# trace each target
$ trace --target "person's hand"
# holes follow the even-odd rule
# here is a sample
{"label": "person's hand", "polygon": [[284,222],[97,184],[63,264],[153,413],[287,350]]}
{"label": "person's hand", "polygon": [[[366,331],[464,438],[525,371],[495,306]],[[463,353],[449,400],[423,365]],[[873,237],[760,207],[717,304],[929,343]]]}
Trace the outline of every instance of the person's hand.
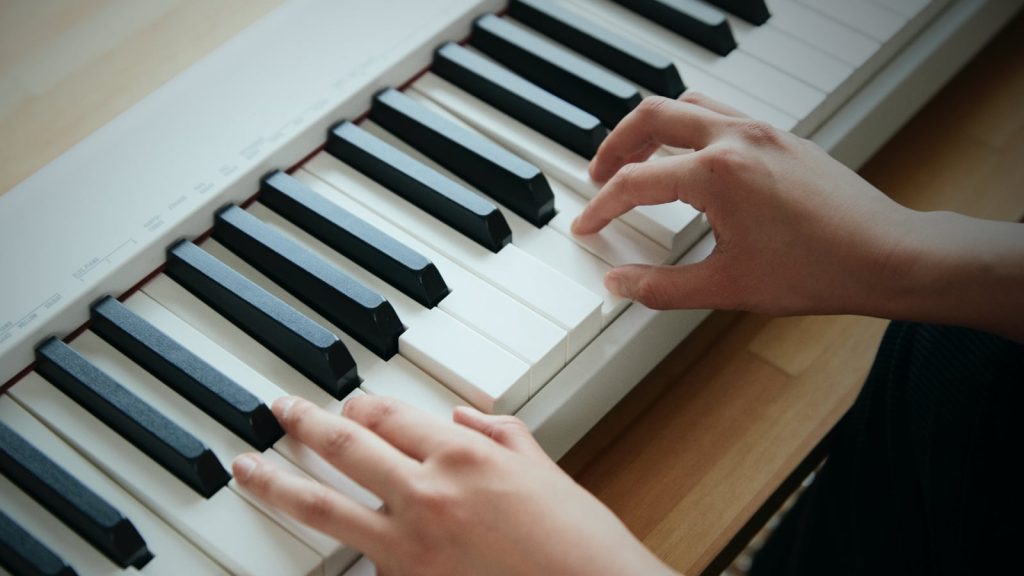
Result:
{"label": "person's hand", "polygon": [[[880,299],[875,283],[880,276],[900,273],[900,248],[912,212],[900,206],[810,142],[778,130],[699,95],[688,93],[678,101],[657,97],[647,98],[609,134],[590,165],[591,178],[604,185],[574,224],[574,233],[591,234],[633,207],[681,200],[705,213],[715,235],[716,248],[704,262],[682,266],[626,266],[613,269],[605,278],[608,290],[655,308],[701,308],[738,309],[780,314],[865,310]],[[662,144],[695,151],[648,159]]]}
{"label": "person's hand", "polygon": [[381,510],[372,510],[329,488],[282,472],[256,454],[241,455],[232,466],[237,483],[266,503],[279,508],[299,520],[364,552],[375,564],[379,574],[461,575],[544,574],[572,575],[625,574],[653,574],[672,573],[645,548],[606,507],[570,479],[545,454],[519,419],[509,416],[489,416],[469,408],[457,408],[450,423],[387,398],[362,395],[347,402],[342,416],[331,414],[300,398],[281,398],[271,407],[285,430],[384,501]]}

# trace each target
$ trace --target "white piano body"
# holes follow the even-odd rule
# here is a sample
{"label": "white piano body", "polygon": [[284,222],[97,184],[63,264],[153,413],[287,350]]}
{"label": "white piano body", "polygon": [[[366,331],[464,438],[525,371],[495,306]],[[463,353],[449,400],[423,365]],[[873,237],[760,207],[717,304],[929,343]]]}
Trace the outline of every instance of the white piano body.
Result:
{"label": "white piano body", "polygon": [[[17,386],[17,377],[32,365],[34,347],[49,336],[66,337],[88,321],[89,306],[104,294],[123,295],[163,265],[166,248],[180,238],[196,238],[211,229],[214,210],[229,202],[241,203],[255,195],[261,177],[272,170],[297,166],[324,143],[327,128],[340,120],[360,118],[369,110],[372,95],[384,87],[405,85],[429,67],[434,48],[446,41],[465,39],[476,16],[504,9],[499,0],[374,1],[294,0],[276,9],[0,197],[0,383]],[[855,0],[853,4],[893,5],[891,14],[904,14],[885,40],[875,40],[871,56],[851,69],[837,94],[826,94],[814,118],[796,118],[795,131],[814,140],[852,167],[858,167],[1012,16],[1022,2],[1007,0],[949,0],[917,1]],[[655,312],[632,304],[517,411],[552,457],[559,458],[707,315],[707,311]],[[778,22],[768,24],[785,34],[785,14],[824,10],[839,0],[809,9],[815,1],[769,0]],[[708,234],[683,255],[683,259],[700,260],[714,245]],[[716,95],[695,79],[715,71],[689,74],[685,62],[679,70],[689,87]],[[610,15],[615,7],[594,0]],[[587,8],[585,0],[571,0],[570,5]]]}

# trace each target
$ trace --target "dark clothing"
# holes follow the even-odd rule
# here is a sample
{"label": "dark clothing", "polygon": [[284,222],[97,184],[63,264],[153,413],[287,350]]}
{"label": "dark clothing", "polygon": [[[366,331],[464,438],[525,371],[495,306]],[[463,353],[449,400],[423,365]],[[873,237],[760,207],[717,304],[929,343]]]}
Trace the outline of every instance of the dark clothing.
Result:
{"label": "dark clothing", "polygon": [[1015,565],[1023,486],[1018,468],[1022,454],[1021,389],[1024,384],[1024,345],[965,328],[893,322],[886,332],[869,375],[859,397],[833,434],[828,459],[813,484],[807,489],[756,557],[751,576],[798,575],[925,575],[1002,574]]}

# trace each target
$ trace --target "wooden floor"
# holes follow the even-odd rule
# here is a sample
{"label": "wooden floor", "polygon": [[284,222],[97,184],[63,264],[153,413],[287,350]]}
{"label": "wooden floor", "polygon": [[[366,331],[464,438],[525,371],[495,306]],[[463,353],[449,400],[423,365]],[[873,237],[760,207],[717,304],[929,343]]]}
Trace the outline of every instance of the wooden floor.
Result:
{"label": "wooden floor", "polygon": [[[562,460],[562,466],[617,513],[643,542],[674,568],[692,576],[707,569],[730,540],[847,409],[859,390],[886,324],[884,320],[852,316],[769,318],[752,314],[718,313],[660,365]],[[863,176],[903,204],[919,210],[952,210],[980,217],[1018,221],[1024,216],[1024,18],[1019,16],[861,170]]]}

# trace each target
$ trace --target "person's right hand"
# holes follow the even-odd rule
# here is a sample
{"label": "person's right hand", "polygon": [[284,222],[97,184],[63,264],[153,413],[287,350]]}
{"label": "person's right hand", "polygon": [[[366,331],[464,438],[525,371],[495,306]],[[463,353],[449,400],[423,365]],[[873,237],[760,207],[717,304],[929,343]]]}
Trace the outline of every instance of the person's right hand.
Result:
{"label": "person's right hand", "polygon": [[[751,119],[699,95],[688,94],[678,101],[656,97],[647,98],[615,128],[600,148],[590,166],[592,179],[605,185],[573,225],[575,234],[591,234],[633,207],[682,200],[706,214],[718,244],[704,262],[677,266],[632,265],[615,268],[605,278],[610,291],[654,308],[700,308],[739,309],[778,314],[868,310],[880,297],[875,286],[878,277],[900,273],[907,220],[917,214],[900,206],[810,142]],[[662,144],[695,151],[664,157],[649,158]]]}

